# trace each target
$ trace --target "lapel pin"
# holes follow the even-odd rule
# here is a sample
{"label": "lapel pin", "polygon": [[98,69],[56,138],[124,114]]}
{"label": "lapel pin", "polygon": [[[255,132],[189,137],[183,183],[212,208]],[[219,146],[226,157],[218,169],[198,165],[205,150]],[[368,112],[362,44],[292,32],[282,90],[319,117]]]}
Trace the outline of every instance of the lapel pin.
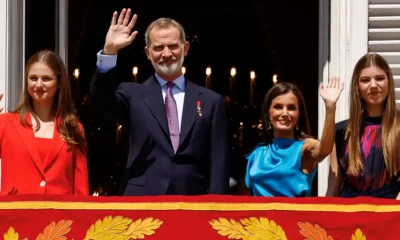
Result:
{"label": "lapel pin", "polygon": [[202,116],[201,106],[201,102],[199,101],[197,101],[197,112],[200,117]]}

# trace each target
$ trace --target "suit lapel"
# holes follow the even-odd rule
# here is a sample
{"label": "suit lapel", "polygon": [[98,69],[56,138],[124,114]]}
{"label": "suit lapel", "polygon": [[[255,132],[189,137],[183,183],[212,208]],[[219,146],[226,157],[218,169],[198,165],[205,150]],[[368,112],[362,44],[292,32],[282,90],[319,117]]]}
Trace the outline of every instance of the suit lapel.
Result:
{"label": "suit lapel", "polygon": [[55,126],[54,129],[52,142],[51,147],[48,152],[46,157],[43,163],[43,171],[46,172],[56,158],[63,146],[64,146],[65,142],[61,137],[60,133],[58,130],[57,126]]}
{"label": "suit lapel", "polygon": [[[33,130],[32,126],[24,126],[20,123],[19,118],[14,120],[14,125],[18,133],[30,156],[40,174],[44,177],[42,162],[40,158],[39,153],[37,148]],[[26,115],[28,124],[31,124],[31,117],[29,113]]]}
{"label": "suit lapel", "polygon": [[152,77],[146,81],[143,86],[142,93],[142,95],[149,109],[159,124],[168,140],[170,143],[169,131],[165,108],[165,107],[162,94],[161,86],[158,84],[157,80],[153,77]]}
{"label": "suit lapel", "polygon": [[201,107],[203,107],[204,103],[204,102],[201,97],[201,93],[202,93],[192,82],[188,81],[187,80],[185,92],[184,102],[181,125],[180,140],[180,145],[181,145],[189,133],[199,114],[197,111],[197,102],[199,101]]}

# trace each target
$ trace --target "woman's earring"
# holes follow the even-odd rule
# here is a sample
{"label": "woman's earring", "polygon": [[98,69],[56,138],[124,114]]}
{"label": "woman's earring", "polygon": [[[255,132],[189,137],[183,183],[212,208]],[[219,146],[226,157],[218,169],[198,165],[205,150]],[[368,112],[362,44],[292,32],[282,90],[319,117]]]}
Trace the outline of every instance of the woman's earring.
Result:
{"label": "woman's earring", "polygon": [[296,126],[296,130],[299,131],[299,125],[298,127],[299,123],[297,122]]}

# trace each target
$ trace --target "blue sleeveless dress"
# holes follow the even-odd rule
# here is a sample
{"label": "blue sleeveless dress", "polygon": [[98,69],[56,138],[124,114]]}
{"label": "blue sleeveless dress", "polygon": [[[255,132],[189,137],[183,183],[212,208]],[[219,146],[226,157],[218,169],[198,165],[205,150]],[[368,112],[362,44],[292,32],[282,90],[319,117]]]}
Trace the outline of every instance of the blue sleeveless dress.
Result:
{"label": "blue sleeveless dress", "polygon": [[268,145],[264,143],[258,144],[254,150],[246,156],[248,161],[245,179],[246,184],[249,189],[251,189],[254,196],[271,196],[302,197],[311,196],[311,185],[317,170],[317,166],[312,172],[308,174],[303,173],[302,168],[302,147],[304,143],[304,140],[300,140],[281,138],[275,138],[272,143]]}

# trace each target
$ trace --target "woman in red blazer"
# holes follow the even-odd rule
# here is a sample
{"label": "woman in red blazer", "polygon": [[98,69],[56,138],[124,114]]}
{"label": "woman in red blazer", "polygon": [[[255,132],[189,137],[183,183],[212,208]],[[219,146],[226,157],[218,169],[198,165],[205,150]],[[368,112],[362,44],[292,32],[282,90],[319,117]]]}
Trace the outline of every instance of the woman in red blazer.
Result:
{"label": "woman in red blazer", "polygon": [[52,51],[40,51],[31,57],[27,64],[26,71],[24,92],[19,105],[15,111],[0,115],[0,147],[1,169],[1,195],[12,194],[67,194],[88,195],[88,177],[86,155],[86,142],[83,129],[74,112],[68,75],[62,59]]}

